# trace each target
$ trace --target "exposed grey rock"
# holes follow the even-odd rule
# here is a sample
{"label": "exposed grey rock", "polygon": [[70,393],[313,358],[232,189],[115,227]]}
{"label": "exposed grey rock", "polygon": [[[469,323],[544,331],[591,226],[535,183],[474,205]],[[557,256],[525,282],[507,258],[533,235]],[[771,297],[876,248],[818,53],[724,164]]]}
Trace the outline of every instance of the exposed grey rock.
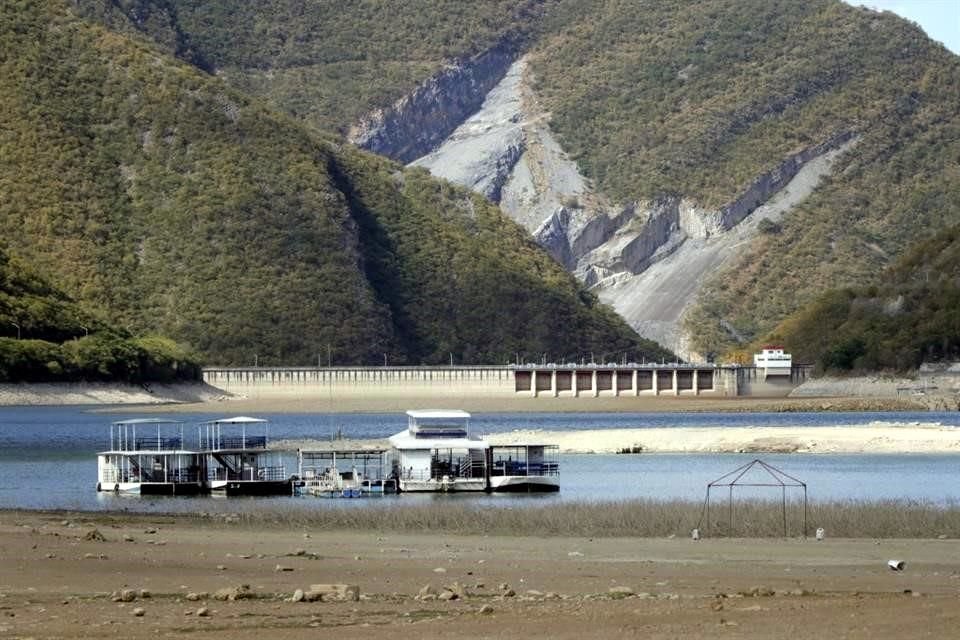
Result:
{"label": "exposed grey rock", "polygon": [[501,79],[515,57],[516,44],[506,39],[494,47],[471,58],[453,61],[410,93],[386,108],[375,111],[349,129],[348,136],[349,141],[365,149],[408,163],[434,150],[469,116],[479,109],[488,93]]}
{"label": "exposed grey rock", "polygon": [[296,589],[292,596],[292,602],[302,602],[305,598],[305,592],[301,589]]}
{"label": "exposed grey rock", "polygon": [[523,132],[520,123],[520,102],[517,87],[522,73],[517,63],[511,66],[503,80],[488,93],[480,110],[465,121],[435,150],[413,162],[412,166],[425,167],[434,175],[467,187],[495,202],[499,201],[503,186],[524,149]]}
{"label": "exposed grey rock", "polygon": [[137,617],[141,617],[145,615],[145,611],[142,607],[137,607],[132,610],[132,614]]}
{"label": "exposed grey rock", "polygon": [[[836,158],[855,138],[849,131],[789,156],[751,182],[737,197],[718,209],[708,209],[680,196],[651,202],[613,203],[595,191],[550,132],[549,115],[538,105],[525,57],[511,63],[502,53],[492,50],[472,60],[455,63],[388,110],[374,115],[355,129],[355,139],[361,145],[409,162],[411,149],[420,149],[415,165],[427,167],[433,174],[466,186],[500,204],[502,210],[527,229],[549,253],[616,310],[640,333],[687,357],[692,357],[680,328],[682,316],[694,302],[704,281],[756,234],[757,221],[765,217],[775,222],[811,192]],[[484,85],[491,89],[469,110],[457,101]],[[678,78],[685,81],[697,68],[691,65],[679,71]],[[447,127],[450,134],[443,142],[435,135]],[[461,105],[448,112],[445,100]],[[776,111],[783,105],[770,104],[763,109]],[[435,124],[423,114],[438,113]],[[492,70],[501,63],[505,72]]]}

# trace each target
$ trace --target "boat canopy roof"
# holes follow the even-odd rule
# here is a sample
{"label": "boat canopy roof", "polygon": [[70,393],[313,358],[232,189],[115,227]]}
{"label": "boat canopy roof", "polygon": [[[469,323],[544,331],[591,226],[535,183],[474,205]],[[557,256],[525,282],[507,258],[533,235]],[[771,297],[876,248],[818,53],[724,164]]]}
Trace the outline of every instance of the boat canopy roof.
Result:
{"label": "boat canopy roof", "polygon": [[267,423],[269,420],[243,416],[237,416],[239,417],[225,418],[214,420],[202,423],[203,424],[238,424],[261,423]]}
{"label": "boat canopy roof", "polygon": [[144,418],[140,419],[135,419],[116,421],[111,424],[123,426],[124,425],[163,424],[183,424],[183,421],[170,419],[156,418]]}
{"label": "boat canopy roof", "polygon": [[410,417],[416,420],[431,419],[468,419],[472,416],[467,412],[460,410],[409,410],[405,413]]}
{"label": "boat canopy roof", "polygon": [[395,449],[400,450],[450,449],[478,449],[485,450],[489,448],[489,443],[478,438],[460,437],[446,437],[432,438],[418,437],[406,431],[390,436],[389,440]]}

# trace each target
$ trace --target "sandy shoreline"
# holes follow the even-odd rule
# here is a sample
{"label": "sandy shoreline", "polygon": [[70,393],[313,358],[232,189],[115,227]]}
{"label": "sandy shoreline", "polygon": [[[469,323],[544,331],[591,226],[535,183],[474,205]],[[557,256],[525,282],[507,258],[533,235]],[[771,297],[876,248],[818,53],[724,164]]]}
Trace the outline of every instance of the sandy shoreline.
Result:
{"label": "sandy shoreline", "polygon": [[[558,445],[562,454],[667,453],[953,453],[960,454],[960,428],[935,424],[906,424],[872,423],[865,425],[826,427],[701,427],[590,429],[570,431],[518,430],[484,436],[492,444],[541,443]],[[304,440],[279,440],[272,445],[280,449],[355,449],[387,447],[387,440]]]}
{"label": "sandy shoreline", "polygon": [[559,445],[563,453],[617,453],[627,449],[641,453],[723,453],[746,452],[821,453],[960,453],[960,428],[935,424],[903,425],[875,424],[834,427],[732,427],[627,429],[564,431],[519,431],[488,436],[493,444],[508,444],[516,442],[542,442]]}

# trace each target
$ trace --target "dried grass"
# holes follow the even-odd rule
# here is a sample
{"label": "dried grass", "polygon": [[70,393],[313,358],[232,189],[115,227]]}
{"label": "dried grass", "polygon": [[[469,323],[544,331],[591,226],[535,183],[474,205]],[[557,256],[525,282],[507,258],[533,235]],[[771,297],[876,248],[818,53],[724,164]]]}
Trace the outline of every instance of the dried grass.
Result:
{"label": "dried grass", "polygon": [[[744,500],[735,502],[731,529],[727,502],[712,501],[708,527],[703,503],[688,501],[629,500],[604,502],[567,502],[542,505],[491,506],[487,503],[442,503],[426,505],[352,506],[348,508],[327,505],[314,510],[280,507],[230,515],[229,520],[237,524],[308,531],[353,530],[392,532],[527,536],[617,537],[644,537],[689,536],[692,529],[698,527],[703,535],[727,537],[778,537],[783,535],[783,513],[779,501]],[[960,538],[960,505],[901,500],[879,501],[839,501],[808,504],[806,535],[813,536],[817,527],[823,527],[831,537],[866,538]],[[803,507],[801,502],[787,502],[787,536],[803,536]]]}

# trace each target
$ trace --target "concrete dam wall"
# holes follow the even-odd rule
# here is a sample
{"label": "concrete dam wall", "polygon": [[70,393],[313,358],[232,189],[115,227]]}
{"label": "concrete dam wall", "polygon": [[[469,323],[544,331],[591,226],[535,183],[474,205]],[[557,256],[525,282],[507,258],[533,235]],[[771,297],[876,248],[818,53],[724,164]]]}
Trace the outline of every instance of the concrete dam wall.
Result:
{"label": "concrete dam wall", "polygon": [[547,399],[557,397],[591,398],[596,397],[650,397],[689,396],[728,397],[742,395],[784,396],[806,379],[806,368],[799,365],[791,376],[766,377],[762,369],[732,366],[627,364],[615,365],[440,366],[432,367],[252,367],[226,368],[212,367],[204,369],[203,381],[226,392],[251,398],[282,397],[297,398],[415,397],[434,396],[438,399],[464,397],[492,398],[530,397]]}

